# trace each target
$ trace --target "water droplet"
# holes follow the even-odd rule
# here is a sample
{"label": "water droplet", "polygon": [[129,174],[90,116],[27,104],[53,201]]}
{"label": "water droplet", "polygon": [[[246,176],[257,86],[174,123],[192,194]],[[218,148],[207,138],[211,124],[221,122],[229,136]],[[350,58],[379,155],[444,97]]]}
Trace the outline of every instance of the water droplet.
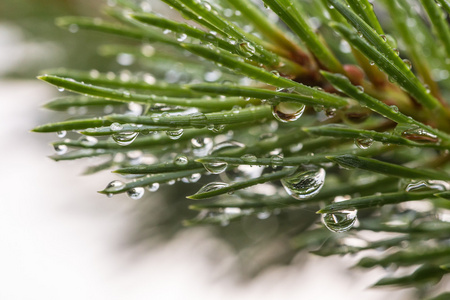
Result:
{"label": "water droplet", "polygon": [[187,165],[189,161],[188,162],[188,158],[184,155],[180,155],[176,156],[176,157],[174,161],[174,164],[178,166],[182,166]]}
{"label": "water droplet", "polygon": [[412,65],[411,61],[410,61],[407,59],[403,59],[403,61],[408,68],[409,69],[413,68],[412,67]]}
{"label": "water droplet", "polygon": [[241,55],[245,57],[250,57],[255,54],[255,48],[250,42],[246,41],[243,41],[236,44],[236,46],[237,52]]}
{"label": "water droplet", "polygon": [[180,138],[183,134],[184,130],[182,129],[179,129],[171,131],[166,131],[166,135],[167,135],[169,139],[174,140],[176,140]]}
{"label": "water droplet", "polygon": [[148,186],[147,185],[147,190],[150,192],[155,192],[159,189],[160,185],[159,183],[154,183],[152,184]]}
{"label": "water droplet", "polygon": [[268,211],[262,211],[260,212],[259,212],[256,214],[257,218],[261,220],[268,219],[271,215],[272,214]]}
{"label": "water droplet", "polygon": [[65,91],[65,88],[61,87],[57,87],[57,89],[60,93],[61,92]]}
{"label": "water droplet", "polygon": [[290,103],[282,102],[278,104],[273,106],[272,107],[272,113],[275,118],[276,119],[281,122],[289,122],[298,120],[302,115],[305,109],[305,106],[300,104],[294,103]]}
{"label": "water droplet", "polygon": [[384,35],[380,35],[380,39],[381,37],[383,41],[386,42],[387,42],[387,37]]}
{"label": "water droplet", "polygon": [[248,163],[256,162],[257,161],[257,157],[255,155],[249,154],[245,154],[240,157],[243,161],[244,161]]}
{"label": "water droplet", "polygon": [[373,139],[369,138],[363,138],[359,139],[355,139],[355,145],[359,148],[363,150],[365,150],[369,148],[373,143]]}
{"label": "water droplet", "polygon": [[125,182],[124,184],[123,182],[118,180],[113,180],[115,181],[111,181],[106,187],[105,190],[112,191],[117,191],[121,189],[125,186]]}
{"label": "water droplet", "polygon": [[356,92],[360,94],[364,93],[364,87],[359,85],[357,86],[356,87],[358,91]]}
{"label": "water droplet", "polygon": [[68,149],[69,148],[65,145],[54,145],[54,149],[57,155],[62,155],[66,153]]}
{"label": "water droplet", "polygon": [[131,199],[136,200],[141,199],[143,196],[145,191],[143,187],[134,187],[136,188],[131,188],[131,189],[127,191],[127,194]]}
{"label": "water droplet", "polygon": [[205,156],[209,153],[213,146],[213,141],[211,138],[207,137],[199,137],[191,139],[192,152],[194,156],[200,157]]}
{"label": "water droplet", "polygon": [[283,162],[283,156],[281,155],[272,155],[270,159],[272,167],[275,168],[273,167],[280,166]]}
{"label": "water droplet", "polygon": [[421,128],[414,126],[402,132],[401,135],[403,137],[410,140],[421,143],[439,143],[440,139],[435,135]]}
{"label": "water droplet", "polygon": [[191,125],[198,128],[205,127],[207,124],[207,118],[205,114],[199,112],[197,113],[192,114],[189,116]]}
{"label": "water droplet", "polygon": [[67,132],[68,131],[63,130],[61,131],[56,132],[57,136],[60,138],[62,138],[66,136]]}
{"label": "water droplet", "polygon": [[375,62],[374,61],[370,61],[369,63],[371,66],[375,65]]}
{"label": "water droplet", "polygon": [[123,129],[123,125],[119,123],[115,122],[116,123],[112,123],[110,126],[110,129],[113,131],[119,131]]}
{"label": "water droplet", "polygon": [[68,28],[69,32],[74,33],[78,32],[79,28],[80,27],[76,24],[70,24]]}
{"label": "water droplet", "polygon": [[90,136],[82,136],[79,140],[80,144],[84,146],[91,147],[89,146],[94,146],[98,142],[97,138]]}
{"label": "water droplet", "polygon": [[290,176],[281,179],[282,184],[289,195],[296,199],[307,199],[314,196],[319,193],[322,188],[324,184],[325,178],[326,173],[324,169],[320,168],[319,170],[300,171]]}
{"label": "water droplet", "polygon": [[170,180],[166,183],[169,185],[174,185],[176,182],[176,180],[174,179]]}
{"label": "water droplet", "polygon": [[140,132],[121,132],[112,135],[113,140],[119,145],[122,146],[126,146],[131,144],[137,137],[139,133]]}
{"label": "water droplet", "polygon": [[228,164],[224,162],[212,162],[210,163],[205,163],[203,164],[205,169],[209,172],[213,174],[219,174],[223,172],[227,169]]}
{"label": "water droplet", "polygon": [[416,190],[427,188],[430,189],[434,189],[440,191],[446,191],[450,190],[450,185],[449,183],[445,181],[435,180],[427,180],[429,181],[421,180],[412,180],[407,186],[405,190],[409,192]]}
{"label": "water droplet", "polygon": [[326,228],[333,232],[338,233],[345,232],[352,228],[357,218],[357,210],[344,210],[336,212],[330,213],[326,213],[322,215],[322,222]]}
{"label": "water droplet", "polygon": [[119,54],[118,54],[116,59],[117,63],[123,66],[129,66],[133,64],[135,60],[134,56],[132,54],[126,53],[121,53]]}
{"label": "water droplet", "polygon": [[194,183],[198,182],[201,178],[201,174],[199,173],[195,173],[191,175],[188,180],[190,183]]}
{"label": "water droplet", "polygon": [[211,192],[217,190],[221,188],[224,188],[228,186],[228,184],[223,182],[211,182],[207,184],[200,188],[196,194],[206,193],[207,192]]}
{"label": "water droplet", "polygon": [[280,75],[278,71],[277,70],[273,70],[269,72],[272,73],[274,76],[279,77]]}
{"label": "water droplet", "polygon": [[399,111],[398,107],[394,105],[391,105],[390,107],[393,112],[398,113]]}
{"label": "water droplet", "polygon": [[182,42],[186,40],[187,36],[185,33],[180,34],[177,38],[177,41]]}
{"label": "water droplet", "polygon": [[224,181],[229,182],[236,182],[260,177],[263,171],[264,171],[264,167],[260,166],[243,165],[239,165],[239,166],[233,168],[229,167],[226,171],[220,174],[220,178]]}

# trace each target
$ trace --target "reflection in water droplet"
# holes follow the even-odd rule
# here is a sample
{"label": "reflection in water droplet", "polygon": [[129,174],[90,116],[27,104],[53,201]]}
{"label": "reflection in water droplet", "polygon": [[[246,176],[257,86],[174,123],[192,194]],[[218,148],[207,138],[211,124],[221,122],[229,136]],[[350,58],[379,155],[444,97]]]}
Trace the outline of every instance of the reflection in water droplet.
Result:
{"label": "reflection in water droplet", "polygon": [[207,184],[200,188],[196,194],[199,194],[214,191],[228,186],[228,184],[223,182],[211,182]]}
{"label": "reflection in water droplet", "polygon": [[148,186],[147,185],[147,190],[150,192],[155,192],[159,189],[160,185],[159,183],[154,183],[152,184]]}
{"label": "reflection in water droplet", "polygon": [[336,212],[330,213],[326,213],[322,215],[322,222],[325,226],[327,228],[331,231],[337,233],[345,232],[352,228],[357,218],[357,210],[343,210]]}
{"label": "reflection in water droplet", "polygon": [[229,168],[224,172],[220,174],[220,178],[224,181],[229,182],[235,182],[240,181],[247,180],[260,177],[263,171],[264,171],[264,167],[260,166],[243,165],[239,165],[239,166],[233,168]]}
{"label": "reflection in water droplet", "polygon": [[324,184],[326,172],[322,167],[318,170],[299,171],[290,176],[281,179],[282,184],[289,195],[296,199],[306,199],[314,196],[319,193],[322,188]]}
{"label": "reflection in water droplet", "polygon": [[68,149],[69,148],[65,145],[54,145],[54,149],[57,155],[62,155],[66,153]]}
{"label": "reflection in water droplet", "polygon": [[355,141],[354,141],[356,146],[361,149],[364,150],[368,149],[373,143],[373,139],[369,138],[364,138],[362,139],[355,139]]}
{"label": "reflection in water droplet", "polygon": [[145,191],[143,187],[136,187],[127,191],[127,195],[132,199],[135,200],[141,199],[143,196]]}
{"label": "reflection in water droplet", "polygon": [[137,137],[139,133],[140,132],[121,132],[112,135],[113,140],[119,145],[122,146],[126,146],[131,144]]}
{"label": "reflection in water droplet", "polygon": [[278,104],[273,106],[272,107],[272,113],[275,118],[276,119],[281,122],[289,122],[298,120],[302,115],[305,109],[305,105],[303,105],[295,103],[290,103],[282,102]]}

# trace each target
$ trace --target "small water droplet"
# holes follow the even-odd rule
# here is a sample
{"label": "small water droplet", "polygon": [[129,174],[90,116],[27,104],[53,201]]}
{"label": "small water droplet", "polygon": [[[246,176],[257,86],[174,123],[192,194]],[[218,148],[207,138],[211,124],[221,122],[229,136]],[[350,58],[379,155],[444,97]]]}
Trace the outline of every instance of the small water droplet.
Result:
{"label": "small water droplet", "polygon": [[383,41],[386,42],[387,42],[387,37],[384,35],[380,35],[380,39],[381,37]]}
{"label": "small water droplet", "polygon": [[54,149],[57,155],[62,155],[66,153],[68,149],[69,148],[65,145],[54,145]]}
{"label": "small water droplet", "polygon": [[186,40],[187,36],[185,33],[180,34],[177,38],[177,41],[182,42]]}
{"label": "small water droplet", "polygon": [[399,111],[398,107],[394,105],[391,105],[390,107],[393,112],[398,113]]}
{"label": "small water droplet", "polygon": [[131,199],[136,200],[141,199],[143,196],[145,191],[143,187],[136,187],[127,191],[127,194]]}
{"label": "small water droplet", "polygon": [[159,183],[154,183],[152,184],[148,186],[147,185],[147,190],[150,192],[155,192],[159,189],[160,185]]}
{"label": "small water droplet", "polygon": [[57,87],[57,89],[60,93],[61,92],[65,91],[65,88],[61,87]]}
{"label": "small water droplet", "polygon": [[283,162],[283,156],[281,155],[272,155],[270,159],[272,167],[275,168],[273,167],[280,166]]}
{"label": "small water droplet", "polygon": [[260,212],[259,212],[256,214],[257,218],[261,220],[268,219],[271,215],[272,214],[268,211],[262,211]]}
{"label": "small water droplet", "polygon": [[113,131],[119,131],[123,129],[123,125],[119,123],[115,122],[110,125],[110,129]]}
{"label": "small water droplet", "polygon": [[236,44],[236,46],[237,52],[241,55],[245,57],[250,57],[255,54],[255,48],[250,42],[246,41],[242,41]]}
{"label": "small water droplet", "polygon": [[197,113],[191,114],[189,117],[191,125],[198,128],[205,127],[207,124],[207,118],[205,114],[199,112]]}
{"label": "small water droplet", "polygon": [[321,168],[317,170],[299,171],[292,175],[281,179],[281,182],[287,193],[294,198],[299,200],[303,199],[307,199],[317,195],[322,188],[324,184],[326,174],[325,169]]}
{"label": "small water droplet", "polygon": [[97,138],[90,136],[81,136],[79,140],[80,144],[84,146],[89,147],[96,145],[98,142]]}
{"label": "small water droplet", "polygon": [[227,169],[228,164],[224,162],[212,162],[210,163],[204,163],[203,165],[205,169],[209,172],[213,174],[219,174],[223,172]]}
{"label": "small water droplet", "polygon": [[195,173],[191,175],[188,179],[188,180],[190,183],[194,183],[198,182],[201,178],[201,174],[199,173]]}
{"label": "small water droplet", "polygon": [[66,136],[67,132],[68,131],[63,130],[61,131],[56,132],[57,136],[57,137],[62,138]]}
{"label": "small water droplet", "polygon": [[369,138],[363,138],[359,139],[355,139],[355,145],[359,148],[363,150],[365,150],[369,148],[373,143],[373,139]]}
{"label": "small water droplet", "polygon": [[257,161],[257,157],[255,155],[249,154],[245,154],[240,157],[243,161],[250,163],[255,162]]}
{"label": "small water droplet", "polygon": [[76,24],[70,24],[68,28],[69,32],[74,33],[78,32],[79,28],[80,27]]}
{"label": "small water droplet", "polygon": [[178,130],[166,131],[166,135],[167,135],[169,139],[174,140],[176,140],[180,138],[183,134],[184,130],[182,129],[176,129]]}
{"label": "small water droplet", "polygon": [[359,85],[357,86],[356,87],[358,91],[356,92],[360,94],[364,93],[364,87],[363,87]]}
{"label": "small water droplet", "polygon": [[176,156],[176,157],[174,161],[174,164],[178,166],[182,166],[187,165],[189,161],[187,157],[184,155],[180,155]]}
{"label": "small water droplet", "polygon": [[345,232],[351,229],[355,223],[357,218],[357,210],[344,210],[336,212],[330,213],[326,213],[322,215],[322,222],[325,226],[329,230],[336,233],[340,233]]}
{"label": "small water droplet", "polygon": [[290,122],[298,120],[302,115],[305,109],[305,105],[303,105],[295,103],[290,103],[282,102],[278,104],[273,106],[272,107],[272,113],[273,115],[278,121],[286,123],[286,122]]}
{"label": "small water droplet", "polygon": [[412,67],[412,65],[411,61],[410,61],[407,59],[403,59],[403,61],[408,68],[409,69],[413,68]]}

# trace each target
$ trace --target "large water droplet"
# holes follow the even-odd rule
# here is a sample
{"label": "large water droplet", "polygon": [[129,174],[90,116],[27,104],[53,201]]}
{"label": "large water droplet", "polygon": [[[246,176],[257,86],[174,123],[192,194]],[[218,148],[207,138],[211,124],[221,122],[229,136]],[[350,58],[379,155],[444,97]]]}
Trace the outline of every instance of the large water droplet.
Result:
{"label": "large water droplet", "polygon": [[357,218],[357,210],[343,210],[336,212],[330,213],[326,213],[322,215],[322,222],[325,226],[327,228],[331,231],[337,233],[345,232],[352,228]]}
{"label": "large water droplet", "polygon": [[126,146],[131,144],[137,137],[139,133],[140,132],[121,132],[112,135],[113,140],[119,145],[122,146]]}
{"label": "large water droplet", "polygon": [[401,133],[401,136],[405,138],[416,142],[423,143],[439,143],[440,139],[435,135],[423,129],[416,126],[414,126],[410,128],[405,130]]}
{"label": "large water droplet", "polygon": [[184,130],[182,129],[177,129],[179,130],[167,131],[166,134],[167,135],[169,139],[176,140],[180,138],[183,134]]}
{"label": "large water droplet", "polygon": [[290,176],[281,179],[282,184],[289,195],[296,199],[306,199],[314,196],[319,193],[322,188],[324,184],[326,172],[323,168],[316,170],[300,171]]}
{"label": "large water droplet", "polygon": [[143,187],[136,187],[127,191],[127,195],[132,199],[135,200],[141,199],[143,196],[145,191]]}
{"label": "large water droplet", "polygon": [[154,183],[152,184],[148,186],[147,185],[147,190],[150,192],[155,192],[159,189],[160,185],[159,183]]}
{"label": "large water droplet", "polygon": [[59,131],[56,133],[59,138],[62,138],[66,136],[67,132],[64,130],[60,131]]}
{"label": "large water droplet", "polygon": [[301,104],[281,102],[279,104],[272,106],[272,113],[275,118],[276,119],[281,122],[289,122],[298,120],[302,115],[305,109],[305,106]]}
{"label": "large water droplet", "polygon": [[207,137],[199,137],[191,139],[192,153],[193,151],[194,156],[200,157],[205,156],[209,153],[213,146],[213,141],[211,138]]}
{"label": "large water droplet", "polygon": [[219,174],[223,172],[227,169],[228,164],[224,162],[213,162],[211,163],[205,163],[203,164],[205,169],[209,172],[213,174]]}
{"label": "large water droplet", "polygon": [[413,180],[406,186],[406,191],[409,192],[422,189],[434,189],[440,191],[446,191],[450,190],[450,185],[448,182],[439,180],[427,180],[429,181],[421,180]]}
{"label": "large water droplet", "polygon": [[116,180],[109,182],[105,189],[109,191],[117,191],[123,188],[125,184],[122,181]]}
{"label": "large water droplet", "polygon": [[65,145],[54,145],[54,149],[57,155],[62,155],[66,153],[68,149],[69,148]]}
{"label": "large water droplet", "polygon": [[200,188],[196,194],[199,194],[214,191],[228,186],[228,184],[223,182],[211,182],[207,184]]}

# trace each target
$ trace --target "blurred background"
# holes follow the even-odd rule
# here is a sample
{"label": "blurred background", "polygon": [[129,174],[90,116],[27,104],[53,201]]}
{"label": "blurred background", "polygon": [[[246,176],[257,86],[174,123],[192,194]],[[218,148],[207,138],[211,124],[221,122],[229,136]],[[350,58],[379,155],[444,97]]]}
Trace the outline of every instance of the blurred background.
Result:
{"label": "blurred background", "polygon": [[[60,119],[61,115],[40,109],[41,105],[58,95],[58,90],[34,79],[45,69],[63,67],[85,70],[117,71],[121,68],[114,59],[100,57],[96,49],[104,40],[112,44],[114,37],[81,31],[72,34],[53,25],[56,16],[75,15],[98,16],[103,5],[102,1],[80,0],[1,0],[0,5],[0,96],[2,100],[0,140],[2,151],[0,181],[2,189],[0,216],[0,271],[4,284],[0,291],[0,299],[269,299],[382,299],[388,295],[394,299],[410,299],[413,290],[369,289],[370,285],[386,274],[381,268],[367,271],[349,269],[359,258],[350,256],[325,258],[291,250],[289,243],[282,235],[284,226],[316,216],[310,211],[297,211],[260,220],[249,218],[227,227],[214,227],[182,228],[181,220],[196,215],[187,210],[188,203],[181,195],[196,191],[197,187],[178,183],[173,187],[161,187],[160,191],[136,201],[121,195],[111,198],[95,193],[116,177],[108,172],[85,176],[80,175],[93,161],[55,162],[48,158],[54,151],[49,144],[57,136],[31,133],[30,129],[40,124]],[[147,0],[154,9],[169,10],[156,0]]]}

